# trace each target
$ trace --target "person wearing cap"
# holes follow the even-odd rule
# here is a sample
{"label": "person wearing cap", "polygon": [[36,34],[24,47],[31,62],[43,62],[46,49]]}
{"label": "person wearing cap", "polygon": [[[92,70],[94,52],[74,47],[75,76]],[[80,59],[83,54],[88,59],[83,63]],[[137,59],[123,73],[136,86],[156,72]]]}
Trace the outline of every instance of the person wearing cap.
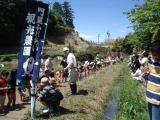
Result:
{"label": "person wearing cap", "polygon": [[49,84],[49,78],[47,77],[43,77],[42,79],[41,77],[41,81],[40,84],[42,88],[42,90],[41,90],[38,98],[36,99],[38,100],[47,108],[43,110],[43,113],[47,113],[49,112],[56,111],[58,109],[60,102],[61,99],[62,101],[63,97],[63,96],[61,92],[52,85]]}
{"label": "person wearing cap", "polygon": [[69,83],[71,91],[71,94],[74,95],[77,93],[77,86],[76,82],[78,79],[78,72],[76,58],[74,54],[69,52],[69,48],[66,47],[64,48],[63,49],[65,57],[67,57],[67,65],[68,63],[67,67],[64,68],[64,70],[68,70],[69,76],[68,74]]}

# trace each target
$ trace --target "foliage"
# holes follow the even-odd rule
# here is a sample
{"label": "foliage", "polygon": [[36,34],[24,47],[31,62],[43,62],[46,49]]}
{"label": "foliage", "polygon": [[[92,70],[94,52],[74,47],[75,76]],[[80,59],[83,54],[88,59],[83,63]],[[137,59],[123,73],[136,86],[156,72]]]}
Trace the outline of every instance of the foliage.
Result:
{"label": "foliage", "polygon": [[117,120],[147,120],[147,106],[145,101],[144,92],[140,86],[141,86],[138,82],[131,79],[130,71],[126,68],[125,67],[123,75],[125,75],[124,76],[121,83],[120,88],[120,94],[118,98],[119,107],[120,111],[118,112],[120,112],[116,119]]}
{"label": "foliage", "polygon": [[[26,2],[23,0],[0,0],[0,24],[1,22],[0,30],[0,34],[1,42],[0,46],[4,47],[7,46],[15,46],[19,45],[20,41],[21,34],[21,30],[24,23],[25,18],[26,6]],[[49,18],[48,25],[47,36],[59,35],[58,36],[64,35],[73,31],[74,27],[73,20],[74,16],[73,13],[74,13],[69,2],[59,3],[60,2],[56,2],[53,4],[53,8],[51,9]],[[9,43],[11,44],[8,44]]]}
{"label": "foliage", "polygon": [[[1,0],[0,3],[0,24],[1,22],[0,30],[0,34],[1,42],[0,46],[5,47],[5,46],[18,45],[18,44],[20,37],[21,29],[24,22],[24,18],[25,6],[24,2],[21,0]],[[9,43],[11,44],[8,44]]]}
{"label": "foliage", "polygon": [[18,55],[16,54],[8,54],[4,55],[0,55],[0,61],[11,61],[12,59],[17,58]]}
{"label": "foliage", "polygon": [[121,52],[122,50],[122,45],[123,39],[121,38],[118,39],[117,38],[115,42],[114,42],[112,50],[114,50],[116,52]]}
{"label": "foliage", "polygon": [[73,10],[70,5],[69,2],[65,1],[64,1],[63,6],[64,20],[66,25],[71,26],[69,27],[74,28],[73,21],[74,15],[73,14]]}
{"label": "foliage", "polygon": [[74,49],[74,45],[73,47],[69,42],[69,45],[67,47],[69,48],[70,52],[75,53],[77,52],[75,48]]}
{"label": "foliage", "polygon": [[77,60],[81,62],[88,60],[92,61],[92,59],[93,61],[95,57],[94,54],[83,52],[85,51],[80,51],[82,52],[78,52],[76,55]]}
{"label": "foliage", "polygon": [[63,51],[53,51],[55,52],[51,51],[45,51],[43,54],[43,59],[46,59],[50,56],[54,57],[59,56],[64,56],[64,55]]}
{"label": "foliage", "polygon": [[72,32],[74,27],[73,22],[73,11],[69,3],[70,2],[65,2],[62,4],[58,2],[55,2],[53,5],[53,7],[51,11],[50,10],[50,15],[48,25],[47,35],[51,35],[58,36],[64,35],[68,33],[71,33]]}
{"label": "foliage", "polygon": [[108,53],[108,48],[100,46],[96,45],[98,46],[89,46],[86,48],[86,52],[91,54],[95,56],[98,54],[105,55],[109,54]]}
{"label": "foliage", "polygon": [[160,16],[160,0],[145,0],[143,5],[136,5],[135,8],[132,9],[125,13],[132,24],[132,26],[134,30],[134,32],[130,34],[128,34],[122,43],[122,48],[126,47],[125,48],[124,51],[128,53],[131,53],[131,51],[134,47],[139,50],[143,49],[148,50],[149,50],[151,42],[158,40],[159,40],[160,36],[160,20],[159,22]]}
{"label": "foliage", "polygon": [[159,22],[160,16],[160,0],[146,0],[143,2],[145,3],[139,6],[135,6],[137,7],[131,10],[127,13],[129,20],[132,22],[134,30],[137,31],[147,31],[152,33],[153,34],[152,39],[153,41],[157,39],[155,38],[159,36],[159,34],[157,34],[160,29],[160,20]]}
{"label": "foliage", "polygon": [[97,45],[98,46],[88,46],[85,51],[82,51],[76,54],[77,59],[80,61],[92,60],[90,61],[94,60],[97,55],[100,57],[98,58],[102,58],[109,54],[111,54],[111,52],[114,53],[109,49],[111,48],[108,48]]}

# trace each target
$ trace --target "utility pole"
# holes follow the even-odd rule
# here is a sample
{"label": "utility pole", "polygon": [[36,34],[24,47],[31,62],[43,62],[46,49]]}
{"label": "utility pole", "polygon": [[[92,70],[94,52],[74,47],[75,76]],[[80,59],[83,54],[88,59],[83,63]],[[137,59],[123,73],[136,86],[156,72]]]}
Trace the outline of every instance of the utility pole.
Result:
{"label": "utility pole", "polygon": [[100,34],[98,34],[97,38],[98,36],[98,45],[99,43]]}

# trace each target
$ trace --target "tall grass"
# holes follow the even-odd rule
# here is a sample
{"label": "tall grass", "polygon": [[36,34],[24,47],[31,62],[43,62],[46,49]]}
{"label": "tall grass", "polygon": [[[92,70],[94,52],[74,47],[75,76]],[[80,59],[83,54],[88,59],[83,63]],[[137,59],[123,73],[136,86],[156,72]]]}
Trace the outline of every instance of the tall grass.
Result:
{"label": "tall grass", "polygon": [[120,87],[120,93],[118,98],[119,110],[119,114],[116,118],[115,120],[147,120],[147,106],[145,100],[145,96],[144,89],[142,89],[141,84],[137,81],[132,80],[129,69],[126,67],[125,67],[122,78],[120,79],[122,79]]}

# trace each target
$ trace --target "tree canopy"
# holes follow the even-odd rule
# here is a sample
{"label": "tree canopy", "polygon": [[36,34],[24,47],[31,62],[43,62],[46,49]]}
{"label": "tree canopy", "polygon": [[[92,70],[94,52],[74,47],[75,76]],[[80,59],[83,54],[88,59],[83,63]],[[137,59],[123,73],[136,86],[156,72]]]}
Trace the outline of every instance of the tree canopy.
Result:
{"label": "tree canopy", "polygon": [[[26,3],[25,0],[0,0],[0,24],[1,22],[0,30],[0,34],[1,42],[0,46],[2,47],[9,46],[17,46],[20,42],[21,34],[21,30],[24,23],[26,7]],[[53,6],[50,11],[50,13],[48,25],[47,36],[64,35],[73,31],[74,30],[74,26],[73,22],[74,14],[73,10],[70,4],[71,3],[64,1],[66,2],[61,3],[57,2],[54,2]]]}
{"label": "tree canopy", "polygon": [[17,45],[20,38],[20,35],[22,27],[24,20],[25,5],[23,1],[22,3],[22,0],[0,0],[0,31],[1,44],[0,45],[3,46],[8,46],[9,44],[12,45]]}
{"label": "tree canopy", "polygon": [[128,53],[131,53],[133,48],[135,48],[138,50],[142,49],[145,50],[149,50],[150,46],[150,44],[154,41],[158,41],[156,40],[160,39],[160,0],[144,0],[144,4],[140,5],[134,5],[136,6],[132,9],[126,12],[125,14],[130,21],[132,25],[134,32],[127,35],[124,39],[121,45],[123,50]]}
{"label": "tree canopy", "polygon": [[73,18],[74,15],[73,12],[74,14],[73,10],[70,5],[68,1],[67,3],[66,1],[62,3],[56,2],[54,3],[52,8],[50,12],[49,22],[48,24],[48,28],[47,35],[56,35],[54,36],[65,35],[66,33],[70,33],[74,28],[73,20],[74,16]]}

